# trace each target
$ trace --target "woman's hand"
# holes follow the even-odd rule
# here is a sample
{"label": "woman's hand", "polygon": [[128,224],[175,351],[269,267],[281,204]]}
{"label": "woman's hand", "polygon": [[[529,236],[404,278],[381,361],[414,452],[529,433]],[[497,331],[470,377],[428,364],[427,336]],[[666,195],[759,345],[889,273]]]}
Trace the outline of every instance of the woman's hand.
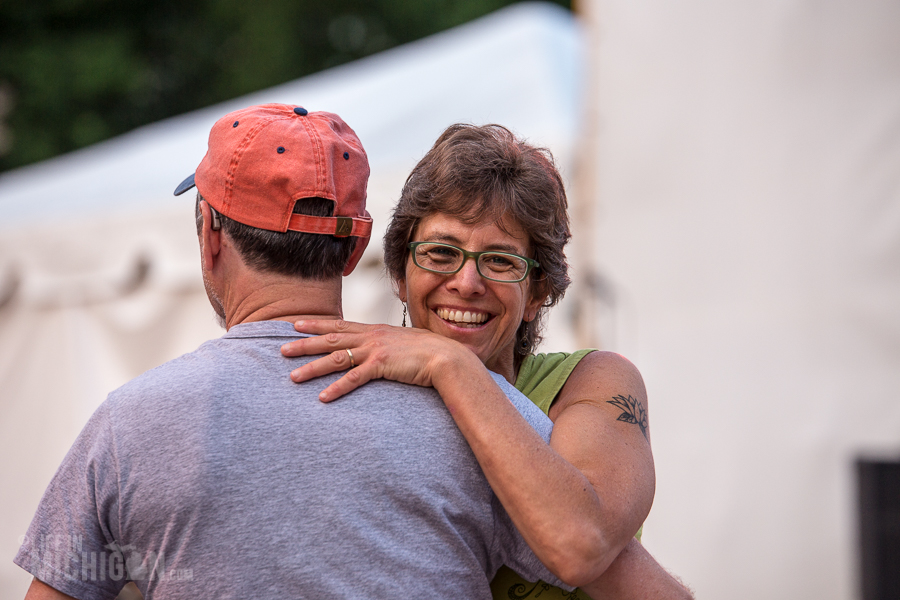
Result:
{"label": "woman's hand", "polygon": [[434,387],[436,377],[445,372],[446,362],[456,360],[471,360],[469,351],[461,344],[425,330],[384,325],[370,325],[340,320],[308,320],[295,322],[297,332],[312,334],[318,337],[303,338],[284,344],[281,349],[283,355],[288,357],[327,354],[291,371],[291,377],[294,382],[301,383],[330,373],[350,369],[347,373],[322,391],[318,398],[324,402],[332,401],[373,379],[381,378],[426,387]]}

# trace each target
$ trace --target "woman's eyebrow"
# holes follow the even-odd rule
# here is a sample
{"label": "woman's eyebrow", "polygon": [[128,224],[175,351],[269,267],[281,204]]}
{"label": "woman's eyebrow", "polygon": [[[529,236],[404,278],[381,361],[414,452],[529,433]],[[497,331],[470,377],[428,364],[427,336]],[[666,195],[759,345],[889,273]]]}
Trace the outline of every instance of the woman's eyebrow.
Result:
{"label": "woman's eyebrow", "polygon": [[[462,244],[461,240],[452,234],[446,233],[434,233],[425,237],[425,241],[448,243],[462,248]],[[493,251],[509,253],[519,255],[524,255],[521,249],[514,245],[506,243],[490,243],[484,249],[484,251]]]}
{"label": "woman's eyebrow", "polygon": [[493,244],[489,244],[485,250],[488,251],[492,251],[503,252],[518,255],[524,256],[525,252],[518,247],[513,245],[501,243],[497,243]]}
{"label": "woman's eyebrow", "polygon": [[460,247],[461,243],[460,239],[451,234],[439,233],[435,233],[425,237],[425,241],[440,242],[456,245]]}

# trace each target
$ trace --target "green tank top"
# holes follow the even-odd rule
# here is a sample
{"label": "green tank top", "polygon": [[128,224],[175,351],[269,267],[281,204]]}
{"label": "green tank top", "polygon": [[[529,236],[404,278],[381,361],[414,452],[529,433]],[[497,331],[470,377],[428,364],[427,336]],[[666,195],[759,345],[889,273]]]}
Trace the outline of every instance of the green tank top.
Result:
{"label": "green tank top", "polygon": [[[532,355],[525,357],[514,386],[525,395],[547,415],[553,402],[576,366],[592,349],[586,349],[571,354],[559,353]],[[589,596],[577,589],[570,592],[542,581],[528,582],[508,567],[502,566],[491,583],[492,596],[494,600],[523,600],[535,598],[542,600],[574,599],[583,600],[590,600]]]}

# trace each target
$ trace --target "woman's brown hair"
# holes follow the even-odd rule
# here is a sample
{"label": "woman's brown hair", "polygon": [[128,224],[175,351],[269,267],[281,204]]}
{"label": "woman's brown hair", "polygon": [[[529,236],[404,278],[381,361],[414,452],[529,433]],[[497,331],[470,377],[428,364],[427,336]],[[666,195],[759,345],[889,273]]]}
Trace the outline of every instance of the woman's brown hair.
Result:
{"label": "woman's brown hair", "polygon": [[512,218],[528,236],[531,256],[541,267],[532,271],[532,294],[546,299],[534,320],[520,323],[516,337],[516,369],[524,356],[533,352],[541,339],[542,324],[546,311],[562,298],[570,282],[564,248],[571,235],[570,231],[565,190],[551,153],[546,149],[532,146],[516,138],[509,130],[499,125],[480,126],[457,124],[446,129],[409,175],[384,237],[385,267],[394,282],[405,278],[409,244],[420,221],[427,216],[438,213],[446,214],[474,224],[486,220],[501,222],[501,218]]}

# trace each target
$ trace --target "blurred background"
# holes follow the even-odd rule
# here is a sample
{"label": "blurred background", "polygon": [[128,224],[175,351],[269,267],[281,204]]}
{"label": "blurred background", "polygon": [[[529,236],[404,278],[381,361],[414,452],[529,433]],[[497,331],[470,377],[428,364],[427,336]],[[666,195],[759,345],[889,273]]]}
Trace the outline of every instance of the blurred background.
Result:
{"label": "blurred background", "polygon": [[[706,599],[900,598],[900,35],[900,5],[890,0],[682,0],[579,0],[575,3],[427,0],[326,3],[292,0],[240,3],[232,0],[131,2],[85,1],[0,2],[0,482],[0,599],[22,597],[31,578],[11,562],[45,486],[83,424],[111,389],[219,334],[200,279],[191,204],[171,191],[201,160],[211,124],[230,110],[261,102],[281,102],[337,112],[357,131],[371,159],[369,201],[378,240],[406,175],[443,129],[454,122],[499,123],[554,152],[567,184],[576,236],[568,250],[575,284],[550,319],[543,351],[593,346],[621,352],[638,365],[647,381],[658,487],[643,539],[650,552]],[[345,316],[362,321],[399,323],[400,307],[382,273],[381,245],[372,242],[358,271],[345,281]]]}

